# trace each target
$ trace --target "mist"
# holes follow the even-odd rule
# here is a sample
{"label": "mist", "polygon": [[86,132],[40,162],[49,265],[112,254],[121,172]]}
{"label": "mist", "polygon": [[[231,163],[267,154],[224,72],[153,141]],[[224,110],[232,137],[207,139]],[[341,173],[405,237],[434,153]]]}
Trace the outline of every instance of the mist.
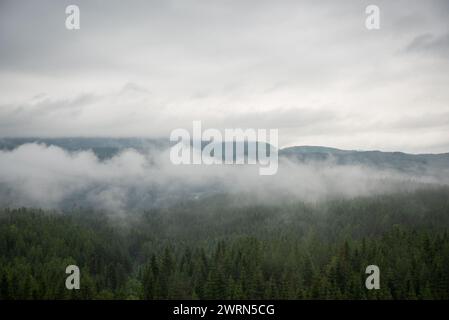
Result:
{"label": "mist", "polygon": [[121,213],[157,207],[168,206],[187,200],[192,201],[201,200],[215,194],[245,195],[246,200],[264,204],[287,200],[313,202],[339,197],[347,198],[413,190],[430,185],[447,185],[449,180],[446,172],[433,172],[429,170],[420,174],[381,169],[360,165],[339,165],[332,161],[300,163],[284,157],[279,158],[279,170],[275,176],[259,176],[257,165],[174,165],[170,162],[168,149],[157,152],[151,149],[143,152],[127,149],[109,159],[101,160],[91,151],[70,152],[56,146],[33,143],[28,143],[9,151],[0,151],[0,206],[5,207],[35,207],[47,209],[91,208],[113,213]]}

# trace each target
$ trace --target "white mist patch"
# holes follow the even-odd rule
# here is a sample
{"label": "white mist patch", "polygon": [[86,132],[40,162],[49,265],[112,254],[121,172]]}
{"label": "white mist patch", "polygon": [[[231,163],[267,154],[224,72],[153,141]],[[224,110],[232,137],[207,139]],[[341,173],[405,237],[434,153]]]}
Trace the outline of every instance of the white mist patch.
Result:
{"label": "white mist patch", "polygon": [[280,158],[278,174],[271,176],[259,176],[257,167],[248,165],[234,166],[177,166],[172,164],[169,157],[170,151],[141,153],[130,149],[124,151],[108,160],[101,161],[90,151],[68,152],[58,147],[39,144],[25,144],[11,151],[0,151],[0,205],[12,207],[28,206],[46,208],[69,208],[77,206],[94,208],[117,212],[148,208],[187,199],[195,199],[214,193],[245,193],[253,196],[261,201],[274,201],[287,198],[308,201],[315,201],[331,197],[353,197],[408,190],[418,187],[421,183],[447,184],[448,178],[444,175],[414,176],[392,170],[380,170],[364,166],[346,165],[338,165],[329,161],[304,164],[293,162],[285,158]]}

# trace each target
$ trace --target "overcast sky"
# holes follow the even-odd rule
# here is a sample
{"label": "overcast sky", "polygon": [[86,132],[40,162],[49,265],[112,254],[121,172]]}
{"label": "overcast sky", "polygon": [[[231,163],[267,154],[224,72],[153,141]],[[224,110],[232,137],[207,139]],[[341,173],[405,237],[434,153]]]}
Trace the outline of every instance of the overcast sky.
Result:
{"label": "overcast sky", "polygon": [[[415,1],[325,1],[169,0],[147,1],[0,1],[0,136],[135,136],[168,138],[172,129],[181,127],[191,130],[192,120],[202,120],[204,128],[279,128],[279,145],[321,145],[351,149],[374,149],[413,152],[449,152],[449,0]],[[65,7],[77,3],[81,12],[81,30],[70,31],[65,28]],[[368,4],[377,4],[381,10],[380,30],[367,30],[365,9]]]}

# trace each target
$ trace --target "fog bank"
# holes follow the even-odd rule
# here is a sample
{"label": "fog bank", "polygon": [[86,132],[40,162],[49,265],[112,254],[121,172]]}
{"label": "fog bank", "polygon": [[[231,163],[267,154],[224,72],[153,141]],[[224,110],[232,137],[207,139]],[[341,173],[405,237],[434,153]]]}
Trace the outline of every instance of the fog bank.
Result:
{"label": "fog bank", "polygon": [[434,172],[429,170],[419,175],[358,165],[338,165],[330,161],[306,163],[300,163],[281,157],[277,174],[272,176],[259,176],[258,165],[174,165],[170,162],[168,149],[160,152],[150,151],[144,152],[128,149],[109,159],[101,161],[90,151],[69,152],[55,146],[31,143],[22,145],[11,151],[0,151],[0,206],[5,207],[38,207],[48,209],[67,209],[79,207],[99,209],[114,212],[123,212],[173,204],[179,201],[200,199],[215,193],[243,193],[260,202],[271,202],[289,199],[304,201],[318,201],[334,197],[352,197],[411,190],[421,187],[425,184],[449,184],[447,171]]}

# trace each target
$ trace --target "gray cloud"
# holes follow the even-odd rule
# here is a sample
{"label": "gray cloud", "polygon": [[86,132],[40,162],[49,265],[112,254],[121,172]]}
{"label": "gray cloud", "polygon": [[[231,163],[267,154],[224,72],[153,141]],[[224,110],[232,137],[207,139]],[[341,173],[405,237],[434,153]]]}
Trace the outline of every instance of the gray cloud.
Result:
{"label": "gray cloud", "polygon": [[402,117],[419,119],[427,114],[444,114],[449,112],[447,85],[449,81],[447,1],[376,1],[381,10],[381,30],[369,32],[365,27],[365,8],[371,1],[269,1],[135,0],[128,3],[121,1],[77,1],[81,11],[81,30],[69,31],[64,28],[65,7],[73,1],[1,1],[0,20],[0,136],[88,136],[167,136],[171,129],[190,126],[192,120],[201,120],[211,126],[226,126],[277,127],[281,129],[280,144],[331,144],[340,148],[398,150],[414,152],[445,152],[441,148],[449,144],[447,132],[438,122],[427,121],[428,135],[416,135],[413,121],[406,125],[401,124]]}
{"label": "gray cloud", "polygon": [[437,36],[428,33],[416,37],[412,40],[410,44],[406,47],[406,51],[411,52],[422,52],[427,53],[434,54],[443,58],[449,58],[449,33],[443,35]]}

